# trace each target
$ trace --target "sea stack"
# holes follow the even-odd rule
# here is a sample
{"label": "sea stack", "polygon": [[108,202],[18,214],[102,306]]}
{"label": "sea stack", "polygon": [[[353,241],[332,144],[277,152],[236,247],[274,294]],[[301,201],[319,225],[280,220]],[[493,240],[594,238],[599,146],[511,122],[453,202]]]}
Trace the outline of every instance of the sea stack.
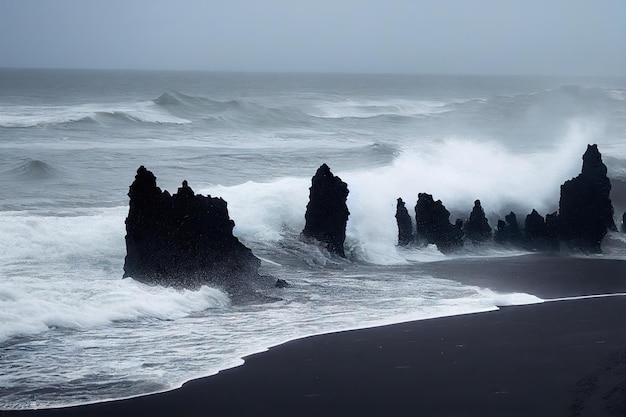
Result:
{"label": "sea stack", "polygon": [[462,222],[457,222],[453,225],[449,220],[450,213],[440,200],[434,201],[432,195],[425,193],[419,193],[417,202],[415,207],[416,221],[417,240],[431,244],[435,244],[441,252],[449,252],[463,245],[462,239],[463,235],[462,226]]}
{"label": "sea stack", "polygon": [[486,241],[490,239],[492,230],[488,223],[486,216],[481,204],[480,200],[475,200],[474,206],[467,222],[466,222],[464,227],[465,237],[475,243],[478,243]]}
{"label": "sea stack", "polygon": [[306,208],[305,219],[306,223],[302,233],[303,237],[321,242],[329,252],[345,257],[344,246],[347,221],[350,214],[346,202],[349,191],[346,183],[332,173],[326,164],[322,164],[312,178],[312,184],[310,188],[309,202]]}
{"label": "sea stack", "polygon": [[520,245],[522,238],[522,234],[518,224],[516,214],[512,210],[509,214],[505,215],[505,220],[499,220],[497,224],[497,228],[494,235],[494,240],[499,243],[507,244]]}
{"label": "sea stack", "polygon": [[398,245],[404,246],[412,242],[414,238],[413,227],[412,220],[408,211],[406,208],[405,204],[401,198],[398,198],[397,201],[396,214],[395,216],[397,221],[398,231]]}
{"label": "sea stack", "polygon": [[250,280],[259,277],[258,271],[260,260],[232,234],[234,223],[229,217],[226,200],[209,196],[195,195],[185,180],[174,196],[160,189],[152,172],[141,165],[129,190],[130,207],[126,223],[126,243],[127,253],[124,266],[124,277],[130,277],[145,283],[193,289],[209,283],[219,286],[232,293],[240,292],[249,288]]}
{"label": "sea stack", "polygon": [[609,229],[616,230],[613,217],[614,211],[610,198],[611,184],[607,174],[607,168],[604,163],[596,144],[588,146],[583,158],[582,172],[576,177],[565,182],[561,187],[558,218],[559,238],[571,249],[591,253],[599,253],[601,249],[601,242]]}
{"label": "sea stack", "polygon": [[548,250],[554,250],[558,249],[558,243],[549,232],[548,224],[544,218],[534,208],[531,213],[527,215],[524,224],[524,246],[530,250],[537,250],[541,251]]}

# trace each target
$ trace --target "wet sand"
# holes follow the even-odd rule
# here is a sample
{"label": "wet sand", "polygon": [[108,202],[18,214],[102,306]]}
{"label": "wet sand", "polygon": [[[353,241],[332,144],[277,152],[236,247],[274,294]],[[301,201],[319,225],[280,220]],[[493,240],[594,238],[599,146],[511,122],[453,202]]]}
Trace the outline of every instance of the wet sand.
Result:
{"label": "wet sand", "polygon": [[420,268],[422,272],[438,277],[455,280],[463,283],[491,289],[497,292],[522,292],[532,294],[543,299],[549,299],[578,296],[613,293],[626,293],[626,261],[593,257],[571,257],[538,253],[512,257],[494,258],[482,258],[450,260],[422,264]]}

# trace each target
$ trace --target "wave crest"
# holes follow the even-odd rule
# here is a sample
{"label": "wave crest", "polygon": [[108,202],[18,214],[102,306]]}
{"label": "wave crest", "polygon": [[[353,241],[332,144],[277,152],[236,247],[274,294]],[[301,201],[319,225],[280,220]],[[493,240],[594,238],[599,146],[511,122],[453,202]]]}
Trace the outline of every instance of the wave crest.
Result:
{"label": "wave crest", "polygon": [[[78,284],[69,282],[59,283],[58,289],[41,286],[23,290],[17,285],[6,284],[0,291],[0,320],[6,324],[0,330],[0,342],[4,341],[16,336],[32,335],[46,331],[54,327],[60,328],[81,329],[98,327],[121,321],[143,319],[169,320],[184,317],[192,313],[213,308],[227,308],[230,303],[227,295],[219,290],[204,286],[199,291],[181,290],[145,285],[131,279],[117,280],[90,283],[90,289],[84,288],[80,289]],[[72,288],[71,294],[67,293],[67,288]]]}
{"label": "wave crest", "polygon": [[19,179],[28,180],[43,180],[57,177],[61,173],[58,169],[40,160],[28,160],[28,161],[20,165],[5,172],[6,175]]}
{"label": "wave crest", "polygon": [[104,124],[114,122],[168,124],[186,124],[192,122],[176,116],[164,110],[152,102],[137,102],[139,103],[87,104],[60,106],[15,106],[8,109],[0,109],[0,128],[25,128],[62,126],[75,123],[100,123]]}
{"label": "wave crest", "polygon": [[317,106],[310,114],[315,117],[326,119],[364,119],[385,117],[410,118],[433,115],[443,113],[450,111],[447,107],[448,103],[444,102],[421,100],[403,100],[376,101],[364,100],[348,100],[320,105]]}

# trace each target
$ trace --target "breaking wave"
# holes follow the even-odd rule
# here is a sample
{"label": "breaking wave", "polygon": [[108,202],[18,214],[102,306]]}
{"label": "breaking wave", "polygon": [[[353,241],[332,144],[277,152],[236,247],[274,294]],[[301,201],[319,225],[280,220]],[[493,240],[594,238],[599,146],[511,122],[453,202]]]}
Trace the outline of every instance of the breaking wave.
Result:
{"label": "breaking wave", "polygon": [[253,100],[246,100],[242,99],[222,101],[209,99],[204,97],[186,95],[175,91],[171,91],[162,94],[154,102],[165,110],[180,117],[186,117],[204,123],[228,126],[249,126],[255,128],[267,126],[274,128],[288,125],[300,127],[305,127],[310,124],[312,118],[299,109],[289,106],[272,106],[264,105]]}
{"label": "breaking wave", "polygon": [[[89,289],[84,288],[78,283],[56,281],[56,288],[31,285],[28,291],[22,290],[18,283],[7,282],[0,291],[0,319],[4,324],[0,329],[0,343],[16,335],[32,335],[54,328],[84,329],[104,326],[119,321],[146,319],[171,320],[184,317],[191,313],[212,308],[226,308],[230,302],[226,294],[214,288],[204,287],[197,291],[175,289],[145,285],[130,279],[123,280],[117,279],[103,282],[89,281]],[[73,294],[67,294],[66,288],[71,288]]]}
{"label": "breaking wave", "polygon": [[7,128],[26,128],[60,126],[75,123],[99,123],[104,124],[118,122],[161,124],[187,124],[191,121],[177,117],[160,108],[152,102],[138,102],[140,103],[84,104],[64,106],[16,106],[0,109],[0,127]]}
{"label": "breaking wave", "polygon": [[445,101],[392,98],[381,100],[328,96],[325,100],[288,102],[274,101],[271,105],[251,98],[242,98],[231,100],[219,100],[173,91],[164,92],[155,99],[132,103],[91,103],[63,106],[13,106],[9,108],[0,108],[0,127],[13,128],[45,127],[78,123],[138,123],[179,125],[194,123],[222,124],[226,127],[245,126],[252,128],[295,126],[302,128],[313,126],[326,126],[342,122],[399,123],[427,118],[441,118],[450,113],[458,114],[461,119],[479,114],[500,119],[519,115],[538,123],[545,119],[585,116],[610,112],[623,102],[624,90],[563,86],[532,93],[455,99]]}
{"label": "breaking wave", "polygon": [[[80,215],[62,216],[44,216],[19,212],[0,212],[0,261],[6,274],[0,294],[0,342],[18,335],[32,335],[54,328],[86,329],[108,325],[112,322],[145,319],[169,320],[179,318],[198,311],[229,306],[230,301],[227,295],[218,289],[203,287],[198,291],[185,291],[142,284],[131,279],[120,279],[124,255],[123,224],[126,207],[88,211]],[[52,278],[56,284],[48,285]]]}
{"label": "breaking wave", "polygon": [[[581,172],[580,155],[597,134],[593,126],[573,123],[564,137],[549,152],[521,154],[494,143],[455,138],[414,148],[405,148],[389,165],[336,173],[347,183],[349,188],[348,205],[351,214],[348,221],[346,247],[354,259],[381,265],[405,263],[408,259],[397,247],[397,226],[394,219],[396,199],[401,196],[411,208],[420,192],[432,193],[435,199],[441,199],[451,213],[451,222],[456,218],[466,219],[472,209],[474,200],[481,199],[493,229],[499,219],[511,210],[517,211],[519,215],[525,215],[536,209],[543,215],[555,211],[558,207],[560,184]],[[229,187],[218,186],[200,191],[224,197],[229,203],[229,210],[236,223],[236,232],[246,241],[262,247],[269,242],[291,242],[293,252],[300,250],[295,242],[304,225],[304,213],[307,202],[310,178],[284,178],[268,183],[251,182]],[[472,251],[468,250],[466,254],[472,256]]]}

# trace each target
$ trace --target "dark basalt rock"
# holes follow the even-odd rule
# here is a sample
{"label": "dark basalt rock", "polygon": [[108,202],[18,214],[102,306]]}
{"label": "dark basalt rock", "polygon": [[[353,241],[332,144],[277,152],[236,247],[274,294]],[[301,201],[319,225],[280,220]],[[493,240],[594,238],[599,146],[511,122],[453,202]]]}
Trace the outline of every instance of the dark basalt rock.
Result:
{"label": "dark basalt rock", "polygon": [[534,208],[531,213],[525,217],[524,230],[526,239],[530,241],[534,241],[540,239],[547,239],[547,227],[544,219]]}
{"label": "dark basalt rock", "polygon": [[528,250],[549,251],[555,251],[559,249],[558,236],[558,230],[555,222],[557,218],[555,213],[546,215],[546,219],[544,219],[534,208],[531,213],[526,216],[524,227],[524,245]]}
{"label": "dark basalt rock", "polygon": [[547,241],[547,250],[554,251],[559,251],[560,247],[558,223],[558,215],[556,211],[552,213],[546,214],[545,220],[547,233],[546,237]]}
{"label": "dark basalt rock", "polygon": [[622,217],[622,224],[621,228],[622,232],[626,233],[626,213],[625,211]]}
{"label": "dark basalt rock", "polygon": [[585,252],[596,253],[601,252],[601,242],[609,229],[616,230],[613,215],[613,207],[610,198],[611,184],[607,174],[607,168],[604,163],[596,145],[589,145],[583,156],[583,164],[581,174],[574,178],[565,182],[561,187],[558,222],[559,226],[559,237],[569,248]]}
{"label": "dark basalt rock", "polygon": [[413,227],[412,220],[408,211],[405,206],[405,204],[401,198],[398,198],[395,219],[396,217],[398,228],[398,244],[404,246],[412,242],[414,239]]}
{"label": "dark basalt rock", "polygon": [[208,283],[220,286],[232,294],[249,290],[254,279],[259,278],[258,269],[261,261],[232,234],[234,222],[229,218],[226,201],[220,198],[195,194],[185,180],[174,196],[160,189],[152,172],[141,166],[129,191],[130,207],[126,223],[126,243],[127,253],[124,266],[124,277],[131,277],[141,282],[193,289]]}
{"label": "dark basalt rock", "polygon": [[345,258],[344,245],[346,234],[346,225],[350,213],[347,207],[346,202],[349,191],[346,183],[332,173],[327,165],[323,164],[318,169],[316,173],[312,178],[312,184],[310,188],[310,194],[305,216],[306,223],[302,235],[305,239],[311,238],[323,243],[328,251]]}
{"label": "dark basalt rock", "polygon": [[497,224],[497,228],[494,235],[494,240],[499,243],[518,245],[522,244],[522,234],[517,221],[516,214],[512,211],[507,215],[505,216],[505,220],[499,220]]}
{"label": "dark basalt rock", "polygon": [[462,246],[463,231],[462,230],[462,222],[457,221],[456,225],[452,225],[449,220],[450,213],[444,206],[441,200],[434,201],[432,195],[425,193],[419,193],[417,203],[415,207],[417,230],[417,241],[436,245],[439,250],[443,252],[449,252]]}
{"label": "dark basalt rock", "polygon": [[474,206],[467,222],[465,223],[464,228],[465,237],[475,243],[483,242],[489,240],[492,235],[492,230],[488,223],[486,216],[481,204],[480,200],[475,200]]}

